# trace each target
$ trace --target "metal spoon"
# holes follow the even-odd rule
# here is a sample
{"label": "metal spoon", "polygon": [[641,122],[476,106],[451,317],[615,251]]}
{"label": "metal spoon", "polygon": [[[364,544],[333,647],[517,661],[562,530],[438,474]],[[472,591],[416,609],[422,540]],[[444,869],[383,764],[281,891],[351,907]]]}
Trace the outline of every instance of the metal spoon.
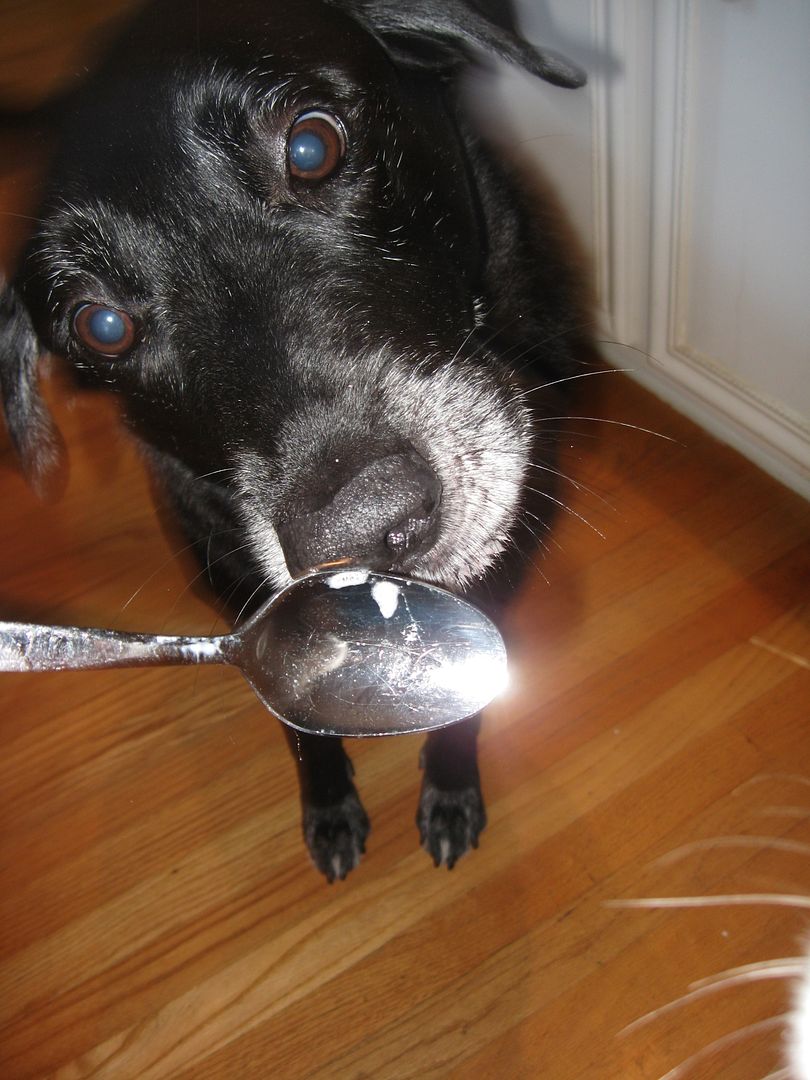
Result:
{"label": "metal spoon", "polygon": [[233,633],[215,637],[168,636],[0,622],[0,671],[36,671],[225,662],[238,667],[264,705],[282,722],[305,732],[342,736],[379,735],[433,730],[456,722],[482,709],[506,684],[506,652],[500,634],[490,620],[472,605],[437,587],[409,579],[357,569],[311,573],[287,586]]}

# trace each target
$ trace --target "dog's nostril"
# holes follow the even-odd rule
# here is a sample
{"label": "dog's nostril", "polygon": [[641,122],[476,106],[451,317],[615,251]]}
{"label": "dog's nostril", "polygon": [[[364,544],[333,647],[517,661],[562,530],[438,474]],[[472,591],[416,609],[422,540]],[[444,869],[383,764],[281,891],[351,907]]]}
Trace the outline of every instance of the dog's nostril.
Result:
{"label": "dog's nostril", "polygon": [[389,531],[385,538],[385,545],[397,559],[401,559],[410,551],[420,546],[423,540],[429,531],[431,526],[432,508],[425,517],[410,517],[403,522],[399,523]]}
{"label": "dog's nostril", "polygon": [[290,517],[278,524],[277,531],[290,572],[296,574],[333,559],[350,557],[376,570],[406,568],[409,560],[432,544],[437,530],[441,485],[435,473],[416,451],[409,448],[404,451],[370,461],[336,488],[297,507]]}

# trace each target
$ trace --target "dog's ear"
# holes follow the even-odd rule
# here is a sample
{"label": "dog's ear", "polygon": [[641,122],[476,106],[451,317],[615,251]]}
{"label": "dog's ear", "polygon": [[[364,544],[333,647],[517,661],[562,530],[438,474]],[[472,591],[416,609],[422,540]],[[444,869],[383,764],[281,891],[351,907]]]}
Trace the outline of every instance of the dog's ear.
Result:
{"label": "dog's ear", "polygon": [[0,393],[9,434],[27,479],[39,496],[46,499],[53,499],[59,495],[64,484],[65,445],[38,390],[40,345],[28,311],[15,287],[4,283],[0,277]]}
{"label": "dog's ear", "polygon": [[511,5],[499,0],[394,0],[329,0],[336,6],[344,10],[386,43],[394,54],[423,66],[457,66],[477,51],[492,53],[557,86],[572,88],[584,85],[587,76],[577,65],[551,50],[536,48],[520,36],[511,19]]}

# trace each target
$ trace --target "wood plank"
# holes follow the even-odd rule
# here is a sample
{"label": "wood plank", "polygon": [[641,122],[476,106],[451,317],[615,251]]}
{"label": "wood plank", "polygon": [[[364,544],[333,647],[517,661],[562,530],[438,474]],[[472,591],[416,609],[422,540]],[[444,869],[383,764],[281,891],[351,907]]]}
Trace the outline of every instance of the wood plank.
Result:
{"label": "wood plank", "polygon": [[[763,980],[672,1008],[622,1037],[625,1024],[684,995],[692,981],[735,966],[795,953],[806,919],[794,908],[738,907],[644,911],[609,906],[612,901],[645,896],[810,891],[805,845],[810,844],[810,507],[618,374],[584,380],[580,419],[551,422],[566,433],[562,468],[571,477],[553,541],[507,612],[514,686],[487,715],[480,745],[490,820],[479,849],[450,873],[434,870],[419,845],[413,820],[419,786],[418,739],[370,740],[353,745],[358,782],[374,825],[367,856],[347,882],[329,888],[307,863],[301,839],[294,772],[282,738],[236,673],[216,669],[7,676],[0,680],[0,1070],[3,1080],[231,1080],[441,1077],[653,1080],[721,1036],[784,1011],[787,985]],[[115,402],[70,390],[56,368],[48,394],[70,450],[71,475],[63,501],[45,507],[27,489],[1,435],[1,615],[182,632],[212,632],[223,625],[177,536],[159,528],[139,456],[119,428]],[[36,0],[51,22],[23,26],[23,6],[0,11],[0,46],[10,98],[34,100],[108,9],[92,0],[71,6]],[[695,1062],[693,1076],[752,1080],[777,1067],[781,1035],[774,1027]],[[0,203],[14,214],[29,214],[42,151],[17,137],[6,144]],[[24,236],[25,218],[4,218],[0,243],[7,264]],[[35,55],[53,58],[48,78],[29,67]]]}

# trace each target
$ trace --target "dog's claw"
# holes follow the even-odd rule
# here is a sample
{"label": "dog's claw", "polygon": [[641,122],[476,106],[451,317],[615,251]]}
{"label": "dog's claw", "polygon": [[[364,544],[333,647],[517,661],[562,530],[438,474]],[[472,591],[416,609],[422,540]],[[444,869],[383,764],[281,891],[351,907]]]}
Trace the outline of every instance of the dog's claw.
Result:
{"label": "dog's claw", "polygon": [[486,814],[480,788],[476,785],[454,790],[442,790],[426,778],[423,783],[417,815],[417,822],[422,846],[431,857],[436,868],[444,864],[450,870],[469,849],[478,847],[480,833],[486,827]]}
{"label": "dog's claw", "polygon": [[305,841],[314,864],[330,884],[337,880],[344,880],[350,871],[356,867],[365,851],[365,843],[370,827],[368,818],[356,792],[352,791],[337,803],[324,806],[306,806],[303,816],[303,826]]}

